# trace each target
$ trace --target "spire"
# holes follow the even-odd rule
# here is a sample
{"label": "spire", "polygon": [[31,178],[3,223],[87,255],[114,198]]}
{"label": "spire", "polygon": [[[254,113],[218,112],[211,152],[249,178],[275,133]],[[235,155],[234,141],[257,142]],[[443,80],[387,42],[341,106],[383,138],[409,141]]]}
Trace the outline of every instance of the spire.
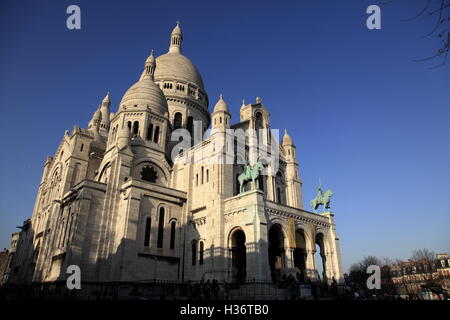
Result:
{"label": "spire", "polygon": [[219,99],[219,100],[216,104],[213,112],[229,112],[228,109],[228,107],[226,103],[223,99],[223,95],[221,93]]}
{"label": "spire", "polygon": [[180,26],[180,22],[178,21],[177,20],[176,25],[171,34],[170,45],[169,49],[169,53],[181,53],[181,46],[183,38],[182,33]]}
{"label": "spire", "polygon": [[246,106],[245,103],[245,99],[242,99],[242,102],[241,109],[245,107]]}
{"label": "spire", "polygon": [[147,59],[145,63],[145,68],[140,80],[141,80],[144,78],[148,78],[152,80],[154,80],[154,74],[156,66],[156,60],[154,57],[153,52],[154,52],[152,48],[150,55]]}
{"label": "spire", "polygon": [[109,91],[102,101],[101,105],[100,105],[99,109],[101,112],[101,121],[104,125],[108,126],[110,122],[110,109],[111,101]]}
{"label": "spire", "polygon": [[294,144],[292,139],[289,135],[286,129],[285,130],[282,140],[282,145],[285,146],[293,146]]}
{"label": "spire", "polygon": [[108,107],[108,109],[111,103],[110,98],[110,94],[108,90],[107,94],[102,101],[102,106],[104,105]]}
{"label": "spire", "polygon": [[99,104],[99,108],[95,111],[91,120],[89,124],[89,131],[93,132],[95,136],[97,136],[99,135],[99,131],[102,120],[101,104],[100,106]]}

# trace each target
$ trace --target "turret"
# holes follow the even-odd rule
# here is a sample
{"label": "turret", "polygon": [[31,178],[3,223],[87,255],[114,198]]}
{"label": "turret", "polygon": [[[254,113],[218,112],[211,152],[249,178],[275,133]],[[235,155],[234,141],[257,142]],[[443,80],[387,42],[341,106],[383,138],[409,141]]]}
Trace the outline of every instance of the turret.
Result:
{"label": "turret", "polygon": [[286,163],[286,172],[287,194],[287,199],[288,205],[299,208],[303,209],[302,194],[302,183],[299,174],[298,162],[296,156],[296,148],[294,144],[293,140],[285,130],[282,140],[282,147],[285,151]]}
{"label": "turret", "polygon": [[219,99],[214,108],[212,115],[212,127],[213,131],[225,131],[225,130],[230,128],[230,125],[231,115],[229,112],[228,107],[221,94]]}
{"label": "turret", "polygon": [[117,139],[117,147],[120,149],[118,150],[122,150],[129,146],[130,141],[131,133],[127,126],[125,125],[123,125],[121,129],[119,131]]}
{"label": "turret", "polygon": [[110,108],[111,102],[109,92],[107,94],[102,101],[100,109],[102,116],[102,124],[101,128],[103,129],[107,129],[109,128],[110,120]]}
{"label": "turret", "polygon": [[150,55],[147,59],[145,63],[145,67],[140,79],[141,80],[145,78],[147,78],[153,81],[154,81],[154,75],[156,67],[156,61],[153,54],[153,50],[152,49]]}
{"label": "turret", "polygon": [[176,52],[177,53],[181,53],[181,47],[183,38],[182,33],[180,26],[180,24],[177,20],[176,25],[171,34],[169,52],[172,53]]}

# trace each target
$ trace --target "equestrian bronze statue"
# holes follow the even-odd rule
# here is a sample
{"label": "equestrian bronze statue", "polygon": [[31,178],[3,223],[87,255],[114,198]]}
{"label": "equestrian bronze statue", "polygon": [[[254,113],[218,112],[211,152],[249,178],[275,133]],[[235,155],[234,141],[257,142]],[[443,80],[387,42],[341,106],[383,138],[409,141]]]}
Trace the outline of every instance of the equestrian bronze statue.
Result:
{"label": "equestrian bronze statue", "polygon": [[331,189],[329,189],[324,192],[322,190],[321,185],[320,185],[317,190],[318,192],[315,198],[310,201],[310,204],[316,214],[317,212],[317,208],[321,205],[325,206],[324,207],[324,212],[329,211],[330,207],[330,199],[332,195],[333,197],[333,193]]}

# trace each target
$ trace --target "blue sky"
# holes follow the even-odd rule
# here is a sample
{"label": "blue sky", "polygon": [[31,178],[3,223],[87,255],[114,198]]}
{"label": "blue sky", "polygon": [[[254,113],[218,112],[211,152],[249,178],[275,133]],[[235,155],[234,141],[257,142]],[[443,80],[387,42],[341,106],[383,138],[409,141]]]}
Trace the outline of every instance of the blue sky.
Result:
{"label": "blue sky", "polygon": [[[382,30],[366,29],[366,8],[377,1],[286,0],[272,1],[132,1],[16,1],[0,2],[0,131],[2,144],[0,192],[0,248],[8,247],[11,234],[32,212],[45,158],[56,150],[65,130],[77,124],[85,127],[106,92],[111,91],[113,112],[124,93],[139,77],[145,60],[152,48],[158,55],[167,52],[170,31],[179,19],[184,35],[183,51],[197,66],[203,77],[212,108],[221,92],[231,109],[233,122],[237,122],[242,98],[251,103],[259,95],[271,114],[271,128],[287,128],[297,147],[302,179],[305,207],[314,196],[319,177],[326,188],[333,188],[332,208],[335,214],[345,268],[367,255],[408,258],[412,250],[425,247],[438,252],[450,252],[450,242],[450,66],[429,70],[433,63],[417,63],[412,60],[431,55],[438,47],[436,38],[422,38],[432,27],[433,21],[426,17],[407,22],[399,21],[415,15],[426,1],[399,0],[381,7]],[[81,7],[81,30],[71,31],[66,28],[66,7],[75,3]]]}

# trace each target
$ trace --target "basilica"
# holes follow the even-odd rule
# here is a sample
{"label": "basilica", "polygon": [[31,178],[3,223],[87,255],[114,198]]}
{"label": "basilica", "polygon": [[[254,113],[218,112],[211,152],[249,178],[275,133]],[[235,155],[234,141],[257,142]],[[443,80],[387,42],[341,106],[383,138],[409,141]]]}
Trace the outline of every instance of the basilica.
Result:
{"label": "basilica", "polygon": [[[172,281],[196,281],[213,279],[223,282],[273,281],[291,275],[314,281],[343,281],[339,240],[332,211],[317,213],[305,210],[302,195],[302,183],[296,146],[285,130],[281,139],[275,138],[270,123],[270,107],[265,106],[261,98],[256,98],[254,103],[242,104],[237,120],[233,119],[226,102],[226,95],[219,97],[210,112],[209,99],[201,75],[194,64],[182,53],[183,33],[178,22],[171,33],[168,52],[157,57],[152,52],[143,65],[142,73],[136,76],[136,81],[117,102],[112,102],[109,94],[104,97],[86,129],[76,126],[64,134],[56,152],[45,160],[32,217],[14,235],[8,271],[4,279],[6,283],[50,283],[67,279],[67,267],[74,265],[81,269],[81,281],[112,282],[133,282],[157,280]],[[261,157],[260,146],[269,146]],[[233,135],[235,131],[243,133],[242,139]]]}

